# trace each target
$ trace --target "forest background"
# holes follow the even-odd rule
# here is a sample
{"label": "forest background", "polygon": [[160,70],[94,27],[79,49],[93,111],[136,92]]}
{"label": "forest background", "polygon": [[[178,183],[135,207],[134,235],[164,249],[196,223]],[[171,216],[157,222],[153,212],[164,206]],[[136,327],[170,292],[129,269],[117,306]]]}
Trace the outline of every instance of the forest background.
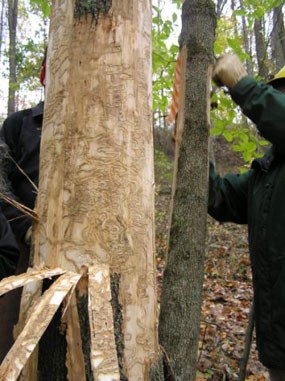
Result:
{"label": "forest background", "polygon": [[[243,352],[245,332],[252,298],[250,265],[248,259],[246,229],[228,224],[219,225],[209,218],[208,241],[208,249],[205,268],[204,297],[201,326],[201,335],[198,365],[200,380],[232,380],[238,377],[240,360]],[[173,137],[173,126],[167,123],[168,108],[172,100],[174,75],[179,49],[178,35],[179,34],[182,0],[158,0],[153,2],[153,124],[154,130],[156,185],[156,239],[157,273],[159,284],[162,277],[167,249],[167,236],[174,152]],[[44,97],[43,89],[39,83],[39,73],[48,35],[50,4],[47,0],[1,0],[0,18],[0,61],[1,65],[0,106],[0,123],[12,112],[32,106]],[[218,26],[216,31],[215,56],[230,51],[237,53],[246,66],[248,73],[265,81],[285,64],[284,4],[282,0],[216,0]],[[268,143],[261,139],[256,130],[242,115],[224,91],[214,88],[212,96],[212,127],[211,132],[214,157],[218,168],[222,173],[231,170],[245,170],[254,158],[262,155]],[[257,362],[255,347],[253,343],[247,374],[247,380],[265,380],[267,376],[262,366]]]}

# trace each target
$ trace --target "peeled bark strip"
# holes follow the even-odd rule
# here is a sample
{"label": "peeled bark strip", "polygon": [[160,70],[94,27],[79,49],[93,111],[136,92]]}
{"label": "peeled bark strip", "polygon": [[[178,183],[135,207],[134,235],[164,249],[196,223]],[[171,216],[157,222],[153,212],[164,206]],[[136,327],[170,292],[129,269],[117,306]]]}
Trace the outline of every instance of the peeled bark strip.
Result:
{"label": "peeled bark strip", "polygon": [[50,278],[54,276],[63,274],[65,271],[61,269],[57,268],[51,270],[49,269],[32,270],[26,273],[21,274],[16,276],[11,276],[7,278],[4,278],[0,283],[0,296],[14,289],[22,287],[34,282],[36,282],[45,278]]}
{"label": "peeled bark strip", "polygon": [[[82,266],[91,266],[97,263],[109,265],[111,272],[120,274],[120,299],[122,307],[122,325],[126,371],[128,379],[136,381],[144,380],[148,361],[155,360],[158,347],[156,329],[157,323],[154,252],[154,190],[151,97],[152,86],[151,75],[151,0],[78,1],[54,0],[53,5],[49,38],[45,111],[41,151],[40,178],[37,208],[39,222],[39,234],[35,234],[35,265],[43,263],[51,268],[59,266],[64,269],[79,272]],[[83,15],[73,7],[87,5]]]}
{"label": "peeled bark strip", "polygon": [[77,283],[81,276],[78,274],[66,273],[57,280],[54,283],[45,293],[40,300],[32,315],[11,349],[3,361],[0,367],[0,379],[3,380],[16,381],[27,361],[33,352],[41,337],[63,300],[72,287]]}
{"label": "peeled bark strip", "polygon": [[[23,287],[21,300],[19,317],[18,321],[14,329],[14,339],[16,339],[22,331],[26,324],[28,320],[33,313],[41,297],[42,293],[43,279],[37,279],[30,283],[28,283]],[[38,345],[34,350],[27,362],[21,373],[19,381],[37,381],[37,369],[38,349]],[[29,274],[33,274],[33,269],[28,269],[27,272]],[[62,270],[58,269],[60,273],[57,275],[62,275]],[[49,271],[45,273],[47,275],[51,273]],[[51,276],[49,275],[48,278]]]}
{"label": "peeled bark strip", "polygon": [[95,380],[101,380],[120,381],[120,374],[116,350],[112,309],[111,304],[110,273],[107,265],[98,265],[95,267],[89,268],[89,314],[91,334],[91,363]]}
{"label": "peeled bark strip", "polygon": [[86,381],[85,373],[85,369],[84,358],[82,350],[82,342],[80,332],[79,318],[78,314],[75,291],[74,293],[73,291],[69,305],[65,314],[64,319],[67,325],[67,360],[66,364],[68,371],[68,381]]}

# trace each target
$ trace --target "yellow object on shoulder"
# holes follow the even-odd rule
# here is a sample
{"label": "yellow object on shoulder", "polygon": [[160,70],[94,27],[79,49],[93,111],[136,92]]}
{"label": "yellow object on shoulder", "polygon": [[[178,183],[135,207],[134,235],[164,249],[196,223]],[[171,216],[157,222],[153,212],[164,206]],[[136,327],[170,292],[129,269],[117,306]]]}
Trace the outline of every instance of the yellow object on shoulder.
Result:
{"label": "yellow object on shoulder", "polygon": [[266,83],[272,85],[273,87],[282,80],[282,82],[284,81],[285,83],[285,66],[283,66],[272,79],[271,79]]}

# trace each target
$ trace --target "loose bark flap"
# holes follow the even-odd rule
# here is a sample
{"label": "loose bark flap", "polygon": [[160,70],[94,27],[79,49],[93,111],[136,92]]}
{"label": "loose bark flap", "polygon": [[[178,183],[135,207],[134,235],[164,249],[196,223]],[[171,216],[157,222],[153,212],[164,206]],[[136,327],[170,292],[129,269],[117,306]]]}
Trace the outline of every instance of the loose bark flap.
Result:
{"label": "loose bark flap", "polygon": [[61,269],[57,268],[51,270],[49,269],[34,270],[30,272],[21,274],[22,275],[8,277],[3,279],[0,283],[0,296],[4,294],[17,288],[22,287],[32,282],[33,282],[46,278],[50,278],[54,276],[63,274],[65,271]]}
{"label": "loose bark flap", "polygon": [[81,274],[67,273],[58,278],[54,283],[45,293],[41,298],[31,317],[29,319],[26,325],[2,363],[0,369],[0,379],[8,381],[16,381],[27,361],[33,352],[43,334],[63,300],[71,289],[80,280]]}

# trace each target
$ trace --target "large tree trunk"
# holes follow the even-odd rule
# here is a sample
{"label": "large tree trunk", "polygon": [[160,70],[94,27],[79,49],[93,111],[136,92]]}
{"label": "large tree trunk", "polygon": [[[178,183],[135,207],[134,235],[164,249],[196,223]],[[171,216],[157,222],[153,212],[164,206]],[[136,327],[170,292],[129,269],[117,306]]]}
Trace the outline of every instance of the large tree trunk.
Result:
{"label": "large tree trunk", "polygon": [[16,64],[16,35],[17,29],[18,7],[18,0],[8,0],[8,14],[9,36],[9,81],[8,104],[8,115],[12,114],[16,108],[16,87],[17,83]]}
{"label": "large tree trunk", "polygon": [[213,50],[216,20],[214,3],[207,0],[186,0],[183,5],[182,12],[182,32],[180,37],[182,62],[181,75],[181,101],[178,116],[178,136],[176,140],[176,172],[173,193],[173,206],[168,259],[164,274],[159,325],[159,334],[160,342],[166,351],[177,380],[182,381],[191,381],[195,380],[200,321],[201,297],[203,282],[204,259],[206,239],[208,183],[208,140],[210,123],[209,116],[211,68],[213,61]]}
{"label": "large tree trunk", "polygon": [[[34,265],[61,269],[77,274],[84,274],[76,292],[77,302],[68,300],[64,323],[59,325],[60,313],[54,329],[50,324],[39,347],[39,368],[40,380],[66,380],[66,374],[73,375],[72,380],[99,379],[136,381],[152,379],[163,380],[162,362],[158,361],[157,316],[154,252],[154,190],[151,103],[151,0],[120,0],[91,2],[87,1],[54,0],[52,9],[48,53],[46,98],[41,150],[40,177],[37,209],[39,224],[35,226],[35,236]],[[51,305],[60,301],[61,291],[50,300]],[[33,376],[26,376],[27,380],[32,381],[36,368],[32,365]],[[63,340],[53,338],[61,334],[67,334]],[[41,319],[48,325],[48,314]],[[67,352],[66,364],[62,359]],[[73,354],[77,347],[78,356]]]}

